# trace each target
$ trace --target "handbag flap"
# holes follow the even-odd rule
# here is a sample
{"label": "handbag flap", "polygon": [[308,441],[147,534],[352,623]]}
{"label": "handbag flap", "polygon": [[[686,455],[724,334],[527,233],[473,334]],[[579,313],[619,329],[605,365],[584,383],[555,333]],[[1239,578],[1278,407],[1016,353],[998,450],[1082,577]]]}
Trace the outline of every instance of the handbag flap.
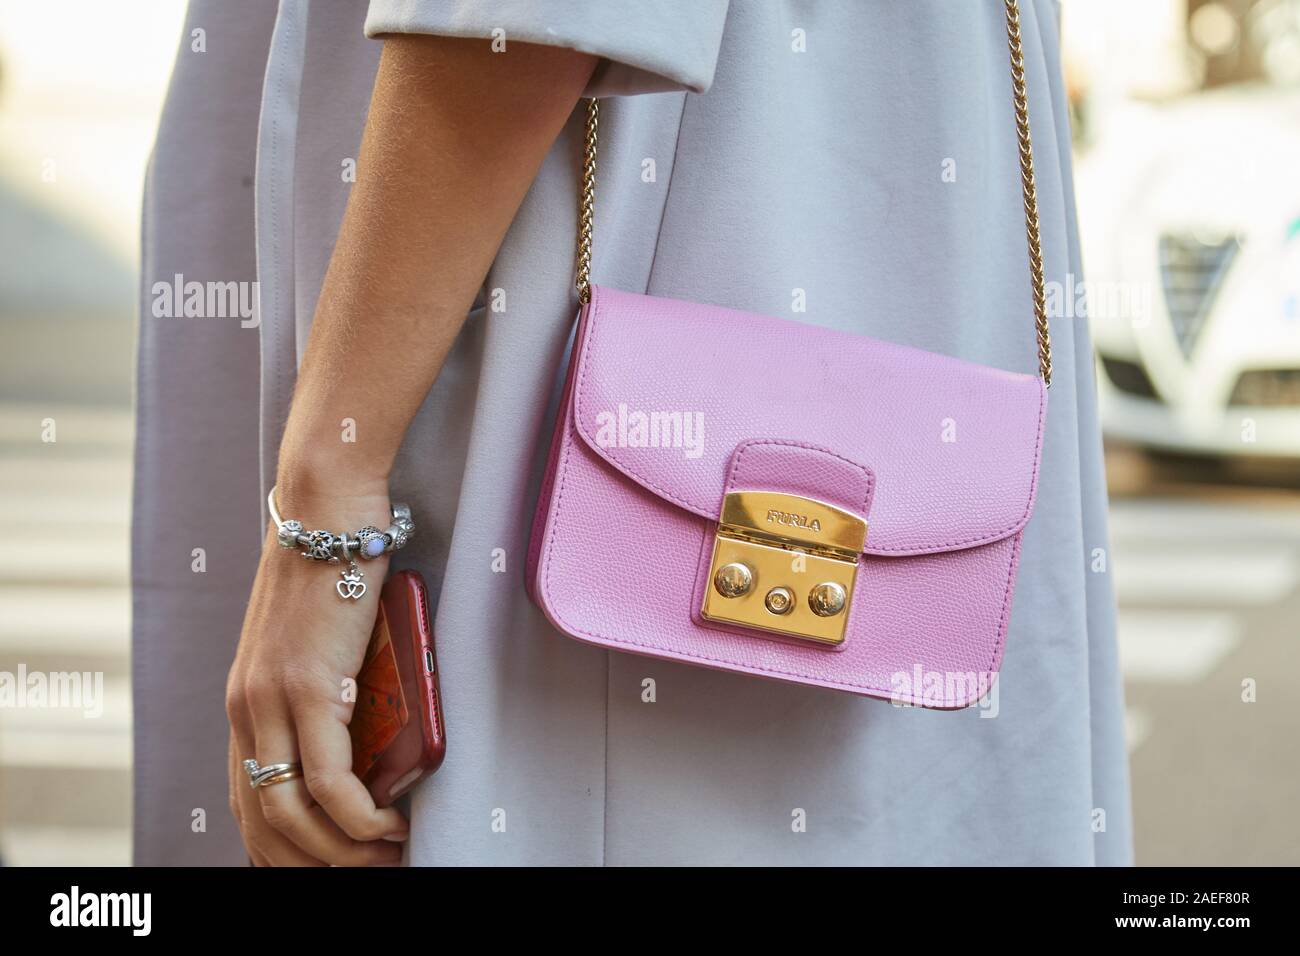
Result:
{"label": "handbag flap", "polygon": [[1032,512],[1047,394],[1039,377],[995,369],[935,353],[778,318],[593,286],[576,345],[572,410],[576,432],[595,453],[650,492],[699,516],[717,521],[733,456],[740,445],[762,439],[820,447],[874,474],[865,554],[904,555],[949,551],[997,541],[1021,530]]}

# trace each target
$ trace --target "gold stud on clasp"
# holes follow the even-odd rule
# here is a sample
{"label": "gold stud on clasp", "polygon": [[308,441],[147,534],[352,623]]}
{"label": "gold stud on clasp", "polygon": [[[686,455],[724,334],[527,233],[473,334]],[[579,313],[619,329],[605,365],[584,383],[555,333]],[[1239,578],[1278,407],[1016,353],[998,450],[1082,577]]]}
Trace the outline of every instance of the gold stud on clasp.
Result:
{"label": "gold stud on clasp", "polygon": [[833,582],[824,582],[814,587],[809,595],[809,606],[814,613],[820,617],[831,617],[841,612],[844,608],[846,601],[846,594],[844,589],[840,584]]}
{"label": "gold stud on clasp", "polygon": [[747,565],[737,562],[732,562],[720,567],[714,577],[714,585],[719,594],[726,598],[737,598],[745,594],[751,589],[753,582],[753,573]]}

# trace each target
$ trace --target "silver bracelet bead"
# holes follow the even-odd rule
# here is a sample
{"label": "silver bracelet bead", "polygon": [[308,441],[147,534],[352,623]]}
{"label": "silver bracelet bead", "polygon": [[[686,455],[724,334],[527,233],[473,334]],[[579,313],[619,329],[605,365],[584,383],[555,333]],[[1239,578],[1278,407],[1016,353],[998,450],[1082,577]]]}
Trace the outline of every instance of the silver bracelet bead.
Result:
{"label": "silver bracelet bead", "polygon": [[304,526],[299,520],[289,519],[277,527],[277,540],[279,545],[284,548],[295,548],[299,546],[299,536],[304,532]]}
{"label": "silver bracelet bead", "polygon": [[393,517],[393,521],[384,532],[388,550],[396,550],[402,548],[414,536],[415,527],[409,506],[404,503],[394,503],[391,509]]}
{"label": "silver bracelet bead", "polygon": [[370,559],[377,558],[385,552],[385,542],[383,533],[373,526],[368,526],[359,530],[356,535],[359,555],[364,558]]}
{"label": "silver bracelet bead", "polygon": [[321,530],[313,530],[308,536],[307,549],[303,552],[305,557],[315,560],[327,561],[334,557],[333,552],[338,539],[332,532]]}
{"label": "silver bracelet bead", "polygon": [[394,503],[392,509],[393,523],[402,529],[408,539],[414,535],[415,527],[409,506],[404,503]]}

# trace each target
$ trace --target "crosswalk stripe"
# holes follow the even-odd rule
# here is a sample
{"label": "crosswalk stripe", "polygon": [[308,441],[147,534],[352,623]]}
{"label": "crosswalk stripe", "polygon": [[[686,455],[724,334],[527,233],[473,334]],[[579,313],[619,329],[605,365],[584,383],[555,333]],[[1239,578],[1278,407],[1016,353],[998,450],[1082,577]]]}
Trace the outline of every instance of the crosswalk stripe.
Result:
{"label": "crosswalk stripe", "polygon": [[[129,485],[115,495],[106,494],[102,489],[89,490],[54,486],[18,490],[7,487],[0,481],[0,490],[8,501],[0,500],[0,519],[14,536],[34,540],[38,535],[43,542],[51,535],[78,536],[86,527],[107,528],[112,530],[124,541],[129,533],[130,509]],[[81,467],[94,469],[99,466],[92,464]]]}
{"label": "crosswalk stripe", "polygon": [[1120,609],[1118,625],[1119,656],[1123,673],[1127,680],[1158,683],[1193,683],[1206,679],[1241,641],[1240,620],[1232,614],[1203,611],[1163,611]]}
{"label": "crosswalk stripe", "polygon": [[65,728],[34,730],[7,727],[0,737],[0,767],[7,773],[16,768],[30,767],[96,769],[125,769],[131,767],[132,737],[129,729],[119,728],[106,732],[71,731]]}
{"label": "crosswalk stripe", "polygon": [[0,851],[7,866],[127,866],[131,860],[131,831],[128,827],[26,826],[9,826],[0,835]]}
{"label": "crosswalk stripe", "polygon": [[[47,455],[27,449],[22,455],[5,455],[0,473],[0,490],[5,494],[0,502],[1,514],[7,519],[30,514],[30,502],[46,496],[70,494],[93,498],[109,505],[122,505],[124,495],[129,498],[131,484],[132,464],[130,457],[119,454],[70,455],[52,451]],[[46,516],[58,517],[57,511]]]}
{"label": "crosswalk stripe", "polygon": [[1231,542],[1252,543],[1283,543],[1300,550],[1300,509],[1293,507],[1277,507],[1266,504],[1218,504],[1200,500],[1189,501],[1141,499],[1113,500],[1110,508],[1108,526],[1112,545],[1130,541],[1146,544],[1157,542],[1185,542],[1212,547]]}
{"label": "crosswalk stripe", "polygon": [[[52,693],[76,693],[80,695],[76,706],[31,706],[31,696],[20,697],[27,705],[11,705],[0,709],[0,726],[6,734],[12,732],[49,732],[65,730],[86,732],[91,734],[129,731],[131,720],[130,680],[123,676],[98,677],[92,672],[83,671],[74,683],[68,674]],[[15,679],[23,673],[5,664],[0,669]],[[26,669],[29,686],[33,683],[34,673],[32,669]],[[45,687],[52,686],[48,672],[39,671],[46,678]]]}
{"label": "crosswalk stripe", "polygon": [[[130,766],[132,747],[132,720],[129,681],[125,678],[108,678],[103,681],[99,700],[86,695],[84,707],[7,707],[0,711],[0,772],[11,773],[22,768],[103,769],[124,769]],[[100,716],[87,716],[89,708],[97,710]]]}
{"label": "crosswalk stripe", "polygon": [[1117,595],[1121,603],[1176,607],[1212,604],[1231,607],[1273,605],[1291,594],[1300,582],[1300,550],[1283,546],[1214,546],[1204,548],[1144,547],[1116,550],[1115,559]]}
{"label": "crosswalk stripe", "polygon": [[1147,739],[1151,731],[1151,721],[1149,715],[1142,709],[1130,707],[1125,707],[1124,726],[1127,750],[1131,755]]}
{"label": "crosswalk stripe", "polygon": [[121,449],[124,454],[129,454],[134,430],[133,414],[129,408],[6,401],[0,408],[0,442],[26,446],[43,446],[47,420],[53,420],[55,446],[104,445]]}
{"label": "crosswalk stripe", "polygon": [[0,580],[7,584],[110,585],[126,586],[128,582],[129,550],[122,532],[109,528],[86,527],[78,530],[75,537],[57,537],[36,549],[0,548]]}
{"label": "crosswalk stripe", "polygon": [[0,587],[0,662],[11,659],[19,660],[29,653],[124,657],[129,653],[130,593],[119,587],[96,588]]}

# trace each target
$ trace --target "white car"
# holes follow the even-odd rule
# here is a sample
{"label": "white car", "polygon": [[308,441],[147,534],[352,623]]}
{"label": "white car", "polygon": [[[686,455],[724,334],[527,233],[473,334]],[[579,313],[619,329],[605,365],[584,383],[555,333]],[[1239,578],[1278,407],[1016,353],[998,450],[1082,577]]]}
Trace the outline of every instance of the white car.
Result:
{"label": "white car", "polygon": [[1094,153],[1080,159],[1078,200],[1091,328],[1096,351],[1104,433],[1155,449],[1212,456],[1300,458],[1300,92],[1264,87],[1236,87],[1198,94],[1165,105],[1132,105],[1114,119]]}

